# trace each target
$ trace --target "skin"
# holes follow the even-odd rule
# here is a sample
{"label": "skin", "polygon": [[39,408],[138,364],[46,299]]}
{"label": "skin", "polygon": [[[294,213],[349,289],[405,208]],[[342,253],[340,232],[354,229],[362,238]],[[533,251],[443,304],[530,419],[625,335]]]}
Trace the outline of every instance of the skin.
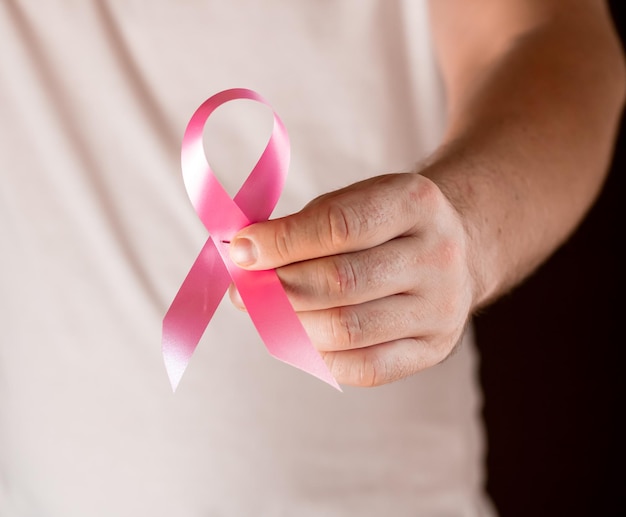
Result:
{"label": "skin", "polygon": [[[253,270],[275,268],[301,321],[338,381],[347,385],[374,386],[392,382],[438,364],[452,353],[473,313],[519,284],[556,250],[576,228],[597,197],[607,172],[625,93],[624,59],[604,2],[596,0],[432,0],[430,5],[434,38],[448,97],[448,129],[442,146],[421,170],[380,176],[316,198],[296,214],[243,228],[231,242],[231,258],[242,267]],[[238,293],[231,287],[231,300],[242,308]]]}

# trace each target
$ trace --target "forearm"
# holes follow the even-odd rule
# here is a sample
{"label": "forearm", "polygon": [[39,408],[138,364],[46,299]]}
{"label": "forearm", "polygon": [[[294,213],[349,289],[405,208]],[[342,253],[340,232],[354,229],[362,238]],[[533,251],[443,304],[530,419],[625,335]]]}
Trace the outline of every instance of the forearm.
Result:
{"label": "forearm", "polygon": [[423,174],[437,183],[460,214],[468,233],[471,264],[475,280],[474,306],[479,307],[508,290],[531,272],[567,238],[593,203],[605,178],[624,95],[624,75],[621,51],[607,21],[597,6],[591,6],[592,19],[584,15],[552,14],[496,50],[488,62],[475,67],[461,68],[462,60],[445,70],[449,99],[449,124],[445,142]]}

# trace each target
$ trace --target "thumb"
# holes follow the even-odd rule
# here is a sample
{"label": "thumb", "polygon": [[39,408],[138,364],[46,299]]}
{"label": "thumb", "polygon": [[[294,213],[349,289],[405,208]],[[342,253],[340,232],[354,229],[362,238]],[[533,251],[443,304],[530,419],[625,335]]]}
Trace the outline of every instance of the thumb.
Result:
{"label": "thumb", "polygon": [[382,176],[361,182],[315,199],[299,212],[282,218],[253,224],[239,231],[230,242],[230,257],[238,266],[251,270],[272,269],[292,263],[328,256],[362,250],[381,244],[407,231],[415,224],[416,208],[420,203],[414,203],[415,175],[404,174]]}
{"label": "thumb", "polygon": [[315,222],[316,214],[305,211],[281,218],[263,222],[255,223],[241,230],[232,238],[229,249],[230,257],[233,262],[242,268],[254,270],[274,269],[291,263],[318,257],[327,254],[319,251],[328,247],[320,244],[320,233],[315,229],[320,223]]}

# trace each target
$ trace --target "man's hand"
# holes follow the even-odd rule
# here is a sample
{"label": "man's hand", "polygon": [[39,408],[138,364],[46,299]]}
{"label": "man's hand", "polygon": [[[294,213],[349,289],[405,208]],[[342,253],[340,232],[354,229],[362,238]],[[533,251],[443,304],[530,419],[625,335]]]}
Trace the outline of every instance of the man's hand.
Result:
{"label": "man's hand", "polygon": [[448,129],[442,146],[420,173],[381,176],[320,197],[293,216],[245,227],[232,241],[232,258],[248,269],[276,268],[291,300],[314,344],[322,351],[339,382],[356,385],[377,385],[399,379],[442,361],[454,349],[473,310],[491,302],[523,280],[568,238],[593,204],[606,175],[626,90],[624,58],[603,0],[438,0],[430,2],[433,31],[448,99]]}
{"label": "man's hand", "polygon": [[[231,244],[231,259],[246,269],[266,269],[275,268],[295,309],[314,344],[323,354],[339,383],[362,386],[374,386],[397,380],[439,363],[449,355],[461,337],[472,305],[474,284],[468,263],[465,231],[457,213],[434,183],[420,174],[408,173],[381,176],[317,198],[295,215],[252,225],[239,232]],[[238,294],[231,287],[231,297],[236,305],[243,307]]]}

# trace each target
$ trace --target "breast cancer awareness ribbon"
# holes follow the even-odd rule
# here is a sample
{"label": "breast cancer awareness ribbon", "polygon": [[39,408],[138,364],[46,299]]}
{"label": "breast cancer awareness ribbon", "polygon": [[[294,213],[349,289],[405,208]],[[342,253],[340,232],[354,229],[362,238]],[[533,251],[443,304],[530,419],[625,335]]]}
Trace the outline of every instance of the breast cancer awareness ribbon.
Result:
{"label": "breast cancer awareness ribbon", "polygon": [[[181,162],[184,184],[192,204],[210,235],[188,273],[163,320],[162,350],[167,372],[174,392],[177,387],[195,349],[216,309],[232,281],[238,290],[250,317],[270,354],[283,361],[315,376],[336,388],[341,389],[311,342],[292,307],[274,270],[248,271],[240,268],[229,259],[228,244],[236,232],[250,224],[268,219],[277,202],[285,182],[289,162],[290,150],[287,132],[281,120],[265,99],[252,90],[238,88],[219,92],[204,102],[192,116],[185,131],[182,143]],[[258,161],[235,197],[231,198],[216,178],[206,159],[203,143],[204,126],[211,113],[222,104],[237,99],[247,99],[259,102],[269,107],[273,113],[273,128],[267,144]]]}

